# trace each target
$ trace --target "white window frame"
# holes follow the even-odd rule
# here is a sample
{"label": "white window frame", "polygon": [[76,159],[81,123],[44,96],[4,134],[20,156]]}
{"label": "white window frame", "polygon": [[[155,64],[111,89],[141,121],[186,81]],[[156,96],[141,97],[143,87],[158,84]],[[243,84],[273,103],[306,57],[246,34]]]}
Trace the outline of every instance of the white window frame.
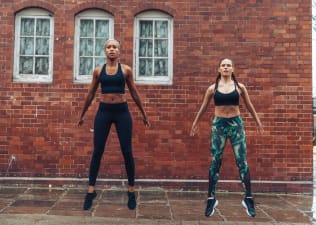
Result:
{"label": "white window frame", "polygon": [[[79,48],[80,38],[80,20],[83,19],[90,19],[94,20],[99,19],[104,19],[109,21],[109,38],[113,38],[114,36],[114,20],[112,15],[104,11],[96,9],[90,9],[82,12],[75,16],[75,28],[74,49],[74,74],[73,79],[74,83],[90,83],[92,79],[92,73],[89,75],[79,75],[80,59],[79,53],[80,47]],[[105,57],[104,63],[106,62],[106,58]]]}
{"label": "white window frame", "polygon": [[[152,11],[147,11],[139,14],[135,17],[134,22],[135,31],[134,38],[134,73],[135,83],[142,84],[156,84],[171,85],[173,82],[173,18],[169,15],[157,10],[150,10]],[[139,76],[139,46],[140,32],[140,28],[139,24],[141,20],[156,20],[160,21],[163,20],[168,21],[168,76],[153,76],[149,77]]]}
{"label": "white window frame", "polygon": [[[14,82],[37,83],[51,83],[53,79],[53,55],[54,33],[54,19],[53,15],[49,12],[43,9],[35,8],[29,8],[22,11],[16,14],[15,19],[15,25],[14,58],[13,80]],[[49,59],[48,75],[38,74],[19,74],[20,54],[20,44],[21,32],[20,34],[21,26],[21,18],[36,18],[37,19],[40,18],[50,19],[50,25],[49,48],[49,54],[48,61]],[[34,55],[35,57],[35,52]]]}

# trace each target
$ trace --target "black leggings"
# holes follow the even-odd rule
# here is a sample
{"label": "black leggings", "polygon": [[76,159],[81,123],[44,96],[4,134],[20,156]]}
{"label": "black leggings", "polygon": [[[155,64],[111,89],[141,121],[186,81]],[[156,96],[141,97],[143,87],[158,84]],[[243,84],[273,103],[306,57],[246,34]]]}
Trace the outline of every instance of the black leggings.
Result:
{"label": "black leggings", "polygon": [[110,104],[101,102],[95,118],[94,125],[94,149],[90,165],[89,184],[91,186],[95,186],[96,180],[98,173],[101,159],[105,149],[105,145],[112,123],[115,124],[121,148],[125,163],[125,168],[127,173],[128,181],[129,186],[134,186],[135,167],[134,162],[132,151],[132,119],[128,107],[127,103]]}

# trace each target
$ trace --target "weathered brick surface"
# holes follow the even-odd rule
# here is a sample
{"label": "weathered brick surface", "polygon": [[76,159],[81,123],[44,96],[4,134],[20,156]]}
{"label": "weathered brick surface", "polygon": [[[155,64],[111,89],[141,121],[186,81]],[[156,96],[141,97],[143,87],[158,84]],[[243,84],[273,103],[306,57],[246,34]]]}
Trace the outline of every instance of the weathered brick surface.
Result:
{"label": "weathered brick surface", "polygon": [[[194,1],[184,0],[158,1],[124,0],[68,0],[64,1],[58,0],[37,1],[31,0],[1,0],[0,9],[0,102],[0,176],[61,177],[87,177],[92,145],[92,126],[97,103],[93,103],[88,112],[85,125],[80,128],[76,126],[88,85],[73,84],[74,16],[83,10],[91,8],[98,8],[113,14],[115,22],[115,37],[122,41],[122,62],[133,65],[133,17],[141,12],[150,9],[158,9],[170,14],[174,19],[174,56],[173,85],[168,86],[152,85],[138,85],[152,127],[144,129],[139,112],[129,96],[129,104],[134,120],[133,140],[137,178],[164,179],[207,179],[210,158],[209,149],[209,134],[213,103],[201,121],[198,137],[190,137],[189,133],[192,122],[199,108],[204,91],[215,79],[218,60],[225,55],[235,59],[237,79],[248,87],[249,94],[265,128],[264,135],[258,135],[252,118],[243,105],[241,110],[247,132],[248,160],[253,180],[274,181],[291,181],[312,182],[312,111],[311,46],[311,1],[295,0],[266,1],[258,0],[243,1],[239,0],[210,1],[206,0]],[[53,84],[39,84],[13,83],[14,21],[15,13],[29,7],[40,7],[50,11],[55,19],[54,40]],[[108,140],[104,157],[100,170],[100,178],[126,178],[115,129],[113,128]],[[224,156],[220,179],[238,179],[238,174],[229,143]],[[312,185],[291,184],[277,185],[264,183],[260,185],[254,185],[255,190],[303,192],[311,190]],[[17,160],[9,165],[11,155],[15,155]]]}

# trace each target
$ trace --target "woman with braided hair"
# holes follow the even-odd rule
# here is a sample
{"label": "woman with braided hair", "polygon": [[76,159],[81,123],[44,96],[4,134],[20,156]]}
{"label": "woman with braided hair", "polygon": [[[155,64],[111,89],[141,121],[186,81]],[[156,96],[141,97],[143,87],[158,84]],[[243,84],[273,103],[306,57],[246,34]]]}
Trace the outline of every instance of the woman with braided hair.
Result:
{"label": "woman with braided hair", "polygon": [[245,197],[242,201],[242,205],[246,208],[247,215],[254,217],[256,214],[251,190],[250,173],[246,158],[246,137],[242,118],[240,117],[239,100],[240,96],[242,97],[247,109],[251,114],[255,121],[259,132],[263,133],[263,128],[259,118],[252,104],[245,86],[237,81],[234,72],[234,67],[233,62],[230,58],[225,58],[220,60],[216,82],[207,88],[202,104],[192,125],[190,135],[194,136],[198,127],[198,123],[205,112],[212,98],[214,98],[214,103],[215,107],[214,118],[212,123],[211,140],[211,148],[212,160],[209,172],[209,179],[208,198],[204,216],[212,216],[218,203],[215,197],[215,192],[216,186],[219,176],[219,172],[222,160],[223,153],[227,140],[229,138],[234,152],[235,158],[239,171],[240,179],[244,188],[245,193]]}

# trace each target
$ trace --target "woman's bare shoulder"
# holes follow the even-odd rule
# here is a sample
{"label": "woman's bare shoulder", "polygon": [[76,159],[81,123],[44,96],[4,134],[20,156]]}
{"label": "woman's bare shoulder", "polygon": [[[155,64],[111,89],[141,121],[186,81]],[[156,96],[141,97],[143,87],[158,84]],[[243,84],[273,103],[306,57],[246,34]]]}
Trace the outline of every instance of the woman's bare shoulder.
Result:
{"label": "woman's bare shoulder", "polygon": [[122,70],[131,70],[131,67],[129,65],[121,63],[121,66]]}
{"label": "woman's bare shoulder", "polygon": [[121,62],[121,68],[124,75],[124,76],[128,78],[132,76],[132,68],[129,66],[125,64],[122,64]]}
{"label": "woman's bare shoulder", "polygon": [[97,77],[99,77],[101,72],[104,65],[100,65],[96,67],[95,68],[93,72],[93,75]]}
{"label": "woman's bare shoulder", "polygon": [[242,83],[238,82],[238,86],[239,88],[242,92],[246,91],[246,86]]}
{"label": "woman's bare shoulder", "polygon": [[207,92],[212,93],[214,93],[215,89],[215,84],[211,84],[207,89]]}
{"label": "woman's bare shoulder", "polygon": [[239,87],[241,88],[245,88],[245,85],[242,83],[238,82]]}

